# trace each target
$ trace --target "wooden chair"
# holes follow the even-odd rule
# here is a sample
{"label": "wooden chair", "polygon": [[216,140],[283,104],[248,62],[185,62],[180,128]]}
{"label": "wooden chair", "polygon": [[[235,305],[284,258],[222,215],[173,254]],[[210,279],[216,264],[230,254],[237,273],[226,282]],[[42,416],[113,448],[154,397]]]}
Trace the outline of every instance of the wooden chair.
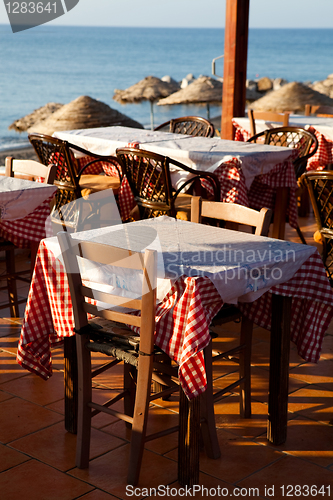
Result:
{"label": "wooden chair", "polygon": [[160,125],[153,130],[165,131],[173,133],[195,136],[210,137],[214,137],[215,133],[215,129],[213,124],[206,119],[201,117],[193,116],[189,116],[185,117],[182,117],[170,120]]}
{"label": "wooden chair", "polygon": [[[127,179],[138,207],[137,212],[133,214],[133,218],[139,218],[144,219],[164,215],[175,217],[181,212],[190,214],[191,206],[191,195],[181,192],[185,189],[191,188],[196,193],[204,196],[204,190],[200,181],[209,184],[212,194],[212,199],[218,200],[220,195],[220,188],[218,179],[216,175],[212,173],[194,170],[187,166],[171,158],[147,151],[133,148],[119,148],[116,152],[117,157],[122,167],[123,174]],[[172,187],[171,181],[170,170],[175,167],[179,170],[192,174],[189,179],[181,183],[176,190]]]}
{"label": "wooden chair", "polygon": [[249,108],[248,112],[248,116],[250,121],[250,133],[253,137],[256,133],[256,127],[255,120],[258,119],[280,124],[283,126],[289,126],[289,118],[290,112],[286,112],[282,113],[265,111],[255,111]]}
{"label": "wooden chair", "polygon": [[[100,156],[68,142],[47,135],[34,133],[28,136],[41,162],[46,166],[53,162],[56,166],[56,175],[54,183],[58,188],[54,205],[51,212],[51,218],[52,222],[70,230],[84,229],[84,224],[80,212],[79,205],[75,201],[94,192],[109,189],[118,190],[121,182],[121,170],[116,158],[111,156]],[[118,177],[103,176],[95,175],[83,175],[86,170],[94,164],[94,163],[101,162],[112,165],[118,172]],[[94,158],[80,169],[73,151]]]}
{"label": "wooden chair", "polygon": [[325,268],[332,287],[333,287],[333,171],[310,171],[303,174],[300,180],[301,184],[307,188],[314,213],[323,248],[322,253],[322,257]]}
{"label": "wooden chair", "polygon": [[[37,249],[37,245],[32,245],[31,252],[31,262],[30,271],[17,271],[15,264],[15,250],[17,247],[11,242],[6,240],[0,239],[0,251],[5,251],[6,273],[1,276],[2,280],[6,280],[6,286],[0,288],[0,290],[7,290],[8,294],[8,302],[0,304],[0,310],[9,306],[11,317],[20,317],[19,305],[26,302],[26,297],[19,300],[17,290],[17,281],[21,281],[26,283],[30,283]],[[5,175],[9,177],[24,177],[32,179],[40,177],[43,177],[45,183],[52,184],[55,176],[55,165],[45,166],[33,160],[17,160],[12,157],[7,157],[5,161]]]}
{"label": "wooden chair", "polygon": [[305,107],[305,116],[315,115],[318,116],[329,117],[333,117],[333,106],[321,105],[314,105],[306,104]]}
{"label": "wooden chair", "polygon": [[[240,386],[240,413],[242,417],[247,418],[251,417],[251,354],[253,323],[242,315],[241,311],[234,305],[225,304],[219,312],[214,318],[211,324],[212,331],[211,332],[212,337],[223,336],[223,332],[219,334],[221,326],[229,322],[241,319],[241,323],[240,340],[239,345],[227,351],[223,352],[212,350],[212,341],[205,351],[206,359],[214,363],[224,358],[234,360],[234,355],[239,353],[239,378],[231,384],[213,394],[213,390],[209,390],[208,397],[211,395],[214,401],[219,400],[225,393],[229,392],[235,387]],[[212,202],[203,200],[199,197],[193,197],[191,205],[191,222],[202,223],[205,217],[205,224],[209,220],[220,221],[235,224],[249,227],[254,230],[256,235],[267,236],[272,214],[271,210],[264,208],[258,211],[236,204],[220,202]],[[213,385],[212,381],[208,381],[209,388]]]}
{"label": "wooden chair", "polygon": [[[127,250],[93,242],[75,239],[67,232],[59,232],[58,238],[68,279],[72,302],[76,336],[78,367],[78,419],[76,465],[80,468],[88,468],[91,426],[91,418],[98,413],[103,412],[125,421],[131,433],[128,474],[127,483],[134,485],[138,482],[145,441],[160,437],[179,430],[177,426],[146,436],[149,405],[152,401],[179,390],[177,368],[165,361],[171,359],[154,345],[156,293],[157,251],[147,250],[143,253]],[[128,293],[124,293],[124,289],[115,287],[112,292],[101,291],[101,284],[95,283],[83,284],[77,257],[105,265],[112,265],[108,276],[116,277],[121,272],[124,280],[124,271],[129,272],[132,278],[135,273],[141,276],[142,289],[138,291],[130,290],[131,278],[128,282]],[[102,405],[93,401],[92,378],[115,366],[123,361],[124,387],[116,397]],[[102,366],[92,370],[91,361],[91,351],[104,354],[112,359]],[[160,393],[152,393],[152,380],[164,387]],[[214,440],[212,446],[217,447],[217,439],[215,426],[210,430]],[[117,405],[113,410],[112,405],[124,399],[124,412]],[[93,314],[93,321],[88,321],[88,314]],[[136,334],[128,325],[136,328]]]}

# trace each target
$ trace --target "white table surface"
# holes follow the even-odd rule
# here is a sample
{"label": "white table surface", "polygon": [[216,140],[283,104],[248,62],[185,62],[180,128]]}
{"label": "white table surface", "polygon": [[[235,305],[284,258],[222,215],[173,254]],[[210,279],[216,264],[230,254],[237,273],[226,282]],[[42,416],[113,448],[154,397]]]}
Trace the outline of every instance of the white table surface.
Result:
{"label": "white table surface", "polygon": [[56,186],[23,179],[8,177],[0,177],[0,218],[3,220],[16,220],[24,217],[35,210],[39,205],[53,194],[57,190]]}
{"label": "white table surface", "polygon": [[[314,127],[317,131],[321,133],[328,139],[333,141],[333,118],[312,116],[296,115],[291,114],[289,118],[289,126],[295,126],[305,128]],[[281,126],[281,124],[274,124],[271,122],[263,120],[256,120],[256,129],[257,133],[261,132],[269,128]],[[250,132],[250,122],[248,117],[234,117],[233,122],[249,132]]]}
{"label": "white table surface", "polygon": [[290,148],[278,147],[267,145],[250,144],[213,138],[195,137],[156,131],[115,126],[111,127],[55,132],[54,136],[84,148],[94,153],[102,155],[115,155],[116,148],[125,147],[130,143],[138,142],[140,148],[173,158],[196,170],[200,170],[214,172],[220,164],[233,158],[237,158],[241,162],[247,188],[249,189],[255,176],[268,172],[279,163],[286,161],[292,153]]}
{"label": "white table surface", "polygon": [[[204,225],[163,216],[156,218],[72,234],[73,239],[78,238],[131,249],[135,251],[143,251],[147,248],[156,250],[158,254],[158,298],[162,299],[166,294],[175,280],[182,276],[202,276],[209,277],[215,286],[224,302],[234,303],[238,301],[251,302],[255,300],[273,286],[288,281],[308,258],[317,251],[315,247]],[[110,266],[97,266],[92,264],[84,273],[84,278],[110,285]],[[125,271],[119,279],[124,289],[136,293],[141,292],[141,282],[133,273]],[[43,240],[47,247],[61,261],[61,255],[57,237]]]}

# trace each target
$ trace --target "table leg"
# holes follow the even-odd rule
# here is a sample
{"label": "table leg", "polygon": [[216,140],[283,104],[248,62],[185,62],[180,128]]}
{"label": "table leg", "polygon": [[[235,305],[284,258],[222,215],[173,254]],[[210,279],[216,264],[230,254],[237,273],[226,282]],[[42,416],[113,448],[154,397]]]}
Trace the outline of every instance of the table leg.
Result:
{"label": "table leg", "polygon": [[31,277],[33,274],[34,268],[37,254],[40,242],[32,241],[30,243],[31,262],[31,267],[30,269],[31,273]]}
{"label": "table leg", "polygon": [[64,338],[64,379],[65,401],[65,429],[71,433],[76,434],[77,430],[77,419],[78,397],[77,361],[76,354],[76,338],[74,336]]}
{"label": "table leg", "polygon": [[289,370],[290,334],[291,309],[292,297],[272,294],[272,320],[270,350],[270,363],[268,420],[267,437],[269,441],[276,445],[282,444],[286,441],[287,433],[288,388]]}
{"label": "table leg", "polygon": [[198,484],[199,478],[199,455],[200,433],[200,396],[189,401],[180,387],[179,423],[178,469],[178,482],[183,486],[191,487],[196,484]]}
{"label": "table leg", "polygon": [[281,187],[276,189],[276,197],[274,211],[274,218],[272,238],[284,239],[285,233],[286,215],[287,211],[288,197],[288,192],[289,188],[285,187]]}

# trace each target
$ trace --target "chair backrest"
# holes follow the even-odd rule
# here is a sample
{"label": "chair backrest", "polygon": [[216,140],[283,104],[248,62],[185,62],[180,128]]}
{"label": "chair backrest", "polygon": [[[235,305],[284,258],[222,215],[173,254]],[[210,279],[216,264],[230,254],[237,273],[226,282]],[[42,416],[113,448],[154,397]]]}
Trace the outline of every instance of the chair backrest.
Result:
{"label": "chair backrest", "polygon": [[322,237],[323,247],[323,260],[332,286],[333,284],[333,263],[332,259],[333,247],[333,171],[310,171],[303,174],[300,180],[301,184],[307,187],[314,213],[318,229]]}
{"label": "chair backrest", "polygon": [[326,116],[330,117],[331,115],[333,118],[333,106],[325,105],[314,105],[306,104],[305,107],[305,116],[315,115],[320,116]]}
{"label": "chair backrest", "polygon": [[56,166],[52,164],[46,166],[36,161],[32,160],[23,160],[15,159],[12,157],[6,157],[5,164],[5,175],[9,177],[20,176],[29,177],[35,180],[39,178],[43,178],[45,184],[53,184],[55,179],[56,171]]}
{"label": "chair backrest", "polygon": [[290,112],[286,112],[282,113],[265,111],[257,111],[250,109],[248,111],[248,115],[250,122],[250,133],[253,137],[256,133],[256,127],[255,120],[258,119],[275,123],[280,124],[283,126],[289,126],[289,118]]}
{"label": "chair backrest", "polygon": [[318,148],[318,141],[314,134],[302,128],[289,126],[287,127],[280,127],[266,130],[251,137],[247,142],[261,142],[260,139],[264,139],[264,143],[270,145],[293,148],[298,150],[298,158],[294,161],[294,165],[296,177],[298,179],[306,169],[307,160],[315,154]]}
{"label": "chair backrest", "polygon": [[265,208],[263,208],[259,211],[237,204],[221,202],[214,202],[203,200],[199,197],[192,197],[191,204],[191,222],[200,223],[203,216],[212,219],[221,220],[227,222],[248,226],[255,229],[255,234],[258,235],[267,236],[272,216],[272,210]]}
{"label": "chair backrest", "polygon": [[[72,237],[68,232],[61,232],[57,235],[69,284],[76,332],[81,331],[88,325],[88,314],[140,328],[140,351],[148,354],[152,353],[154,344],[156,293],[157,252],[149,249],[142,253],[98,243],[91,241],[83,241]],[[101,283],[83,282],[78,257],[80,257],[80,262],[85,259],[106,266],[111,265],[106,283],[112,281],[115,285],[112,293],[101,291]],[[122,282],[124,268],[131,274],[137,272],[142,278],[142,288],[124,296],[124,288],[117,286],[117,277],[122,276]],[[133,310],[137,311],[140,314],[133,314]],[[126,227],[122,227],[122,231],[126,231]]]}
{"label": "chair backrest", "polygon": [[[220,190],[218,179],[214,174],[206,172],[196,171],[168,157],[151,152],[133,148],[119,148],[116,152],[117,157],[122,167],[123,173],[127,179],[139,209],[140,218],[144,219],[163,215],[176,216],[175,201],[181,191],[203,178],[209,182],[214,193],[213,198],[219,199]],[[175,191],[172,186],[170,172],[170,164],[191,174]]]}
{"label": "chair backrest", "polygon": [[186,117],[182,117],[170,120],[158,126],[154,130],[168,131],[168,132],[186,135],[208,137],[214,137],[215,133],[215,129],[213,124],[205,118],[193,116],[188,116]]}
{"label": "chair backrest", "polygon": [[67,142],[47,135],[34,133],[27,136],[41,162],[45,165],[56,164],[56,173],[54,183],[58,188],[55,198],[55,203],[52,210],[51,215],[53,222],[61,223],[64,218],[67,225],[73,225],[74,228],[77,223],[78,213],[73,202],[81,197],[81,192],[78,180],[78,170],[74,156],[71,151]]}

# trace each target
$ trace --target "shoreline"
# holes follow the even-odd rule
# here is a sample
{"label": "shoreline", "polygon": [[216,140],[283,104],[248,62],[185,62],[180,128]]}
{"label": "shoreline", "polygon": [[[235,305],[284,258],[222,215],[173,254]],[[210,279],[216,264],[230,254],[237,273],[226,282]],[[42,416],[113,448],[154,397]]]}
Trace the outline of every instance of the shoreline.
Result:
{"label": "shoreline", "polygon": [[23,148],[22,147],[18,148],[8,148],[10,149],[4,151],[0,151],[0,164],[1,166],[5,165],[5,160],[7,156],[11,156],[15,158],[16,159],[23,159],[39,161],[39,160],[32,146],[28,146]]}

